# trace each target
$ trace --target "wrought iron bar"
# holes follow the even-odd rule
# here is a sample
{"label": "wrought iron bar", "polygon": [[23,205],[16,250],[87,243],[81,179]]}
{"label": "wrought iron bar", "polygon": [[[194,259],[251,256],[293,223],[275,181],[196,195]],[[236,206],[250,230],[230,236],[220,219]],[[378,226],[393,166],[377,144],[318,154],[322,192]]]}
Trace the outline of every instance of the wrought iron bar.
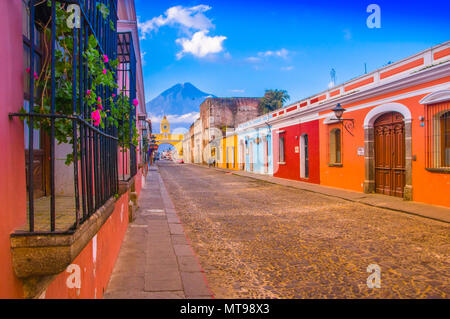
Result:
{"label": "wrought iron bar", "polygon": [[[33,117],[29,117],[28,122],[29,131],[28,150],[29,151],[28,156],[28,205],[29,231],[34,233],[34,208],[33,175],[33,170],[34,158],[33,154],[34,138],[34,124]],[[35,0],[30,0],[30,15],[29,19],[30,41],[30,77],[29,87],[30,93],[29,110],[29,114],[34,112],[34,70],[35,65],[34,60],[35,31],[35,8],[34,4]]]}
{"label": "wrought iron bar", "polygon": [[[88,47],[88,39],[92,34],[96,39],[98,44],[97,48],[101,55],[107,55],[112,62],[117,56],[117,0],[90,1],[86,0],[51,0],[51,9],[47,8],[47,2],[28,0],[30,38],[26,43],[30,47],[29,66],[29,107],[26,113],[9,113],[10,117],[26,118],[29,129],[28,136],[28,170],[27,174],[28,192],[28,234],[39,233],[59,234],[65,232],[58,229],[56,213],[55,161],[56,153],[55,137],[58,121],[67,121],[72,124],[71,139],[73,143],[72,155],[74,175],[75,225],[67,232],[73,232],[76,227],[87,219],[110,198],[118,193],[118,183],[117,150],[118,144],[117,129],[106,122],[106,128],[95,127],[90,122],[92,108],[88,107],[85,95],[92,82],[90,77],[86,58],[82,55]],[[57,97],[58,84],[56,78],[56,71],[58,31],[56,23],[56,12],[61,4],[79,4],[81,13],[80,28],[72,29],[73,43],[71,54],[72,66],[71,82],[72,86],[72,115],[60,113]],[[50,227],[40,229],[36,227],[35,215],[36,211],[33,175],[35,127],[36,123],[48,118],[50,146]],[[48,33],[50,44],[50,90],[41,94],[49,94],[50,114],[36,113],[36,93],[38,88],[34,74],[38,72],[35,60],[37,54],[36,47],[36,18],[38,23],[48,18],[52,32]],[[112,93],[118,93],[100,85],[96,90],[97,96],[101,97],[105,108],[110,111],[111,106],[108,100]],[[107,5],[111,13],[105,18],[97,7],[98,3]],[[114,80],[118,78],[110,62],[107,62],[106,67],[114,73]]]}

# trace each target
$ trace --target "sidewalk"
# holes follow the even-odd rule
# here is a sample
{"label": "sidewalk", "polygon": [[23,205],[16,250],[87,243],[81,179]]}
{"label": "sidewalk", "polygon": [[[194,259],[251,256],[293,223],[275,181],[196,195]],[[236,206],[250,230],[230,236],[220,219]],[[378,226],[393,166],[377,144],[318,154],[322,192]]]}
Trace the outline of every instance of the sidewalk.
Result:
{"label": "sidewalk", "polygon": [[213,298],[212,294],[207,286],[206,278],[195,254],[186,237],[181,223],[176,213],[175,209],[157,169],[152,168],[147,175],[145,186],[142,190],[139,200],[139,208],[136,219],[129,227],[107,289],[104,295],[104,299],[188,299]]}
{"label": "sidewalk", "polygon": [[[306,191],[323,194],[329,196],[338,198],[367,205],[391,210],[404,213],[415,215],[440,221],[450,223],[450,208],[426,204],[410,201],[405,201],[400,198],[378,194],[368,194],[320,185],[297,181],[284,179],[271,176],[257,174],[239,170],[240,171],[219,168],[215,167],[214,169],[225,172],[231,173],[236,175],[260,180],[285,186],[292,187]],[[189,164],[203,167],[207,170],[208,166],[196,164]]]}

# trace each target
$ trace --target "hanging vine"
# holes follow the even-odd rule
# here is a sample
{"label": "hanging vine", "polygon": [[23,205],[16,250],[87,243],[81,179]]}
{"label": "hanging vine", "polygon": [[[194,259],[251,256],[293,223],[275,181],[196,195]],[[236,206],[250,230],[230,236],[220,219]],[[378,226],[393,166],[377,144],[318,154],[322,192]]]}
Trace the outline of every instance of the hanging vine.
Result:
{"label": "hanging vine", "polygon": [[[114,93],[106,102],[97,94],[98,88],[109,89],[111,93],[118,88],[115,76],[119,62],[118,58],[111,61],[108,56],[100,54],[98,43],[94,35],[90,35],[87,46],[83,52],[83,59],[87,65],[89,86],[86,92],[80,92],[78,87],[75,98],[79,102],[79,94],[83,94],[83,98],[89,110],[90,116],[88,120],[93,126],[105,129],[105,124],[117,128],[120,148],[128,149],[131,143],[138,146],[138,133],[135,121],[132,121],[132,135],[130,139],[130,112],[132,107],[129,98],[124,92],[120,92],[118,97]],[[73,29],[68,26],[67,21],[70,15],[66,10],[68,4],[56,3],[55,22],[56,28],[54,57],[55,59],[55,113],[62,115],[73,116],[73,68],[74,62],[81,63],[75,54],[76,62],[73,55],[74,45]],[[36,19],[37,28],[42,31],[45,56],[40,72],[32,75],[35,81],[36,94],[33,112],[40,114],[51,114],[51,99],[52,95],[51,80],[52,73],[51,61],[52,20],[50,16],[45,22]],[[74,144],[72,119],[59,118],[54,122],[55,138],[59,144],[63,143]],[[41,129],[50,134],[51,128],[51,119],[37,116],[34,120],[34,129]],[[97,3],[97,8],[106,20],[109,14],[109,9],[105,4]],[[68,153],[65,164],[70,165],[73,161],[73,155]],[[46,2],[50,8],[53,2],[45,0],[34,5],[39,6]],[[22,108],[19,113],[27,114],[26,110]],[[135,107],[139,104],[135,99],[133,103]],[[110,24],[110,28],[114,31],[114,24]],[[30,67],[25,71],[30,73]]]}

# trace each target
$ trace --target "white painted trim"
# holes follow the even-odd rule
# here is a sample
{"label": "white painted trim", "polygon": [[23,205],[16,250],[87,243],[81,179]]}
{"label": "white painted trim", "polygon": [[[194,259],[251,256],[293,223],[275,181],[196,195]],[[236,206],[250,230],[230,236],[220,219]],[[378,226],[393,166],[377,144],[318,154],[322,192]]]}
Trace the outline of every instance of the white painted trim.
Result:
{"label": "white painted trim", "polygon": [[424,105],[427,104],[433,104],[450,100],[450,89],[446,89],[438,91],[437,91],[430,94],[424,97],[419,103]]}
{"label": "white painted trim", "polygon": [[[366,94],[369,92],[360,92],[328,101],[322,105],[311,107],[306,107],[300,108],[284,117],[279,117],[267,120],[274,134],[279,133],[275,130],[282,128],[319,119],[325,119],[333,117],[332,111],[321,115],[317,112],[322,112],[328,110],[338,102],[346,104],[357,102],[364,99],[373,97],[388,92],[392,92],[415,85],[428,82],[441,77],[450,69],[450,65],[446,64],[439,67],[423,71],[418,74],[411,74],[409,78],[412,80],[404,79],[406,85],[394,85],[398,80],[389,83],[377,88],[374,93]],[[385,98],[375,100],[370,102],[357,105],[346,109],[346,114],[355,111],[386,103],[392,102],[407,98],[442,90],[450,90],[450,85],[448,81],[440,84],[410,91],[410,92],[399,94]],[[249,127],[241,128],[238,133],[246,132],[251,126],[250,124]],[[247,125],[246,122],[241,125]]]}
{"label": "white painted trim", "polygon": [[390,112],[397,112],[403,115],[405,124],[406,123],[412,122],[412,118],[410,110],[402,104],[398,103],[387,103],[376,107],[367,113],[364,122],[364,128],[372,128],[376,119],[382,114]]}
{"label": "white painted trim", "polygon": [[[445,89],[449,88],[449,83],[439,84],[434,86],[412,91],[410,92],[397,95],[382,99],[376,100],[372,102],[362,104],[349,108],[347,108],[345,114],[378,105],[391,102],[424,94],[428,93],[431,91],[436,90]],[[321,119],[331,117],[333,114],[330,110],[330,112],[322,115],[317,118]]]}

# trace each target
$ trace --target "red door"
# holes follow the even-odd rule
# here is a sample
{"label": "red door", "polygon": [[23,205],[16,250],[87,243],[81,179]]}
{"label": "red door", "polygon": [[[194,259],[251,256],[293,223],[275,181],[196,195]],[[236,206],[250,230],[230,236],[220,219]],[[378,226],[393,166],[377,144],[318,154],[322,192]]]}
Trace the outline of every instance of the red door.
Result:
{"label": "red door", "polygon": [[405,182],[405,129],[403,116],[399,113],[395,112],[391,112],[380,116],[376,121],[374,126],[375,140],[375,176],[376,192],[387,195],[403,197]]}

